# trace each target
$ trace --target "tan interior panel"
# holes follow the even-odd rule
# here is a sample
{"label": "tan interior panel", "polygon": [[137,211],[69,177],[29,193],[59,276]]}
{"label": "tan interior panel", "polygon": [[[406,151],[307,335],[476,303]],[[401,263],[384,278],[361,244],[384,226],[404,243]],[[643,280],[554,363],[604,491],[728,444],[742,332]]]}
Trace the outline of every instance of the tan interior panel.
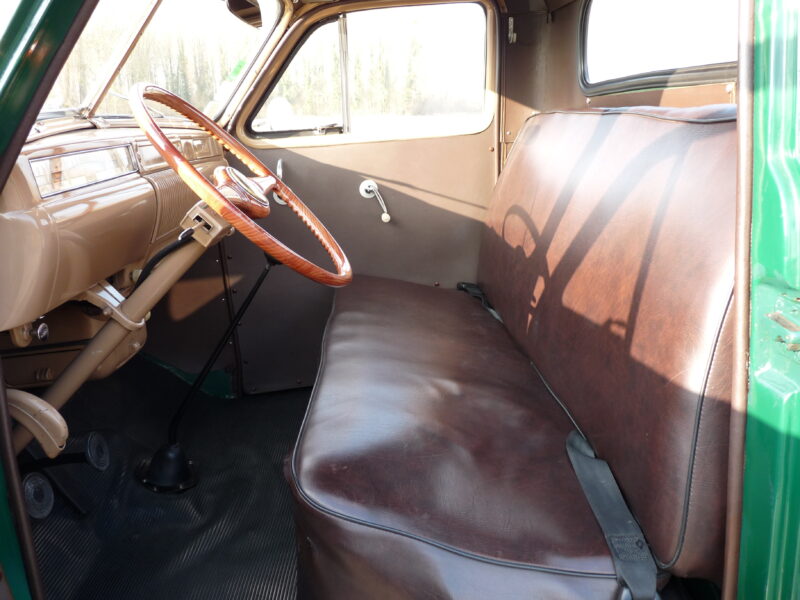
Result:
{"label": "tan interior panel", "polygon": [[[0,284],[0,331],[31,321],[79,294],[94,284],[144,260],[175,236],[180,218],[197,199],[163,162],[146,162],[140,150],[145,148],[143,135],[139,129],[117,128],[93,131],[76,131],[34,141],[25,146],[0,197],[0,253],[3,257]],[[95,182],[81,171],[81,160],[75,161],[75,168],[67,175],[65,157],[92,156],[127,148],[135,171]],[[171,133],[187,156],[205,173],[224,163],[220,146],[203,131],[172,129]],[[52,171],[43,194],[30,163],[43,164],[45,160]]]}
{"label": "tan interior panel", "polygon": [[[485,210],[498,173],[498,121],[495,117],[483,131],[471,134],[370,141],[375,136],[331,135],[281,139],[253,137],[246,128],[248,118],[257,108],[266,89],[308,30],[321,20],[349,10],[402,6],[403,2],[353,2],[306,9],[279,46],[232,127],[236,133],[266,165],[275,170],[280,160],[284,179],[331,231],[349,257],[356,275],[378,275],[435,286],[452,287],[458,282],[475,280],[478,250]],[[312,385],[316,371],[322,334],[330,308],[332,291],[307,281],[283,268],[273,270],[238,330],[244,389],[249,393]],[[234,304],[244,295],[264,264],[263,255],[238,236],[227,241],[227,267],[235,289]],[[271,215],[262,223],[271,233],[312,260],[327,261],[317,243],[285,208],[273,202]],[[487,13],[487,103],[496,106],[497,22],[494,4],[481,2]],[[367,179],[375,181],[392,220],[384,223],[378,199],[361,197],[359,186]]]}
{"label": "tan interior panel", "polygon": [[[181,220],[197,198],[146,141],[138,127],[74,131],[38,139],[25,146],[0,197],[0,274],[0,331],[20,326],[20,333],[46,322],[50,333],[47,340],[34,340],[20,349],[8,334],[0,335],[0,349],[8,385],[20,387],[38,386],[54,380],[108,319],[88,313],[85,305],[69,302],[96,283],[109,279],[121,290],[132,285],[131,274],[162,247],[177,238]],[[204,337],[227,326],[228,309],[216,310],[224,287],[216,248],[210,263],[202,262],[202,280],[212,282],[212,293],[183,295],[182,318],[159,320],[159,343],[148,349],[164,361],[182,355],[174,365],[197,373],[207,352],[205,345],[192,344],[193,351],[170,352],[171,341],[187,341],[184,330],[198,331]],[[169,130],[171,138],[202,173],[209,175],[216,166],[226,165],[220,145],[206,133],[192,128]],[[145,327],[131,334],[94,373],[93,377],[107,376],[142,348],[147,333]],[[98,164],[105,175],[99,180],[95,177]],[[174,293],[185,289],[180,283]],[[118,170],[112,169],[124,158]]]}
{"label": "tan interior panel", "polygon": [[[284,179],[326,225],[348,255],[356,274],[378,275],[426,284],[452,287],[459,281],[473,281],[476,275],[478,250],[485,208],[496,178],[495,131],[495,126],[475,135],[290,149],[254,149],[255,154],[272,169],[282,159]],[[253,303],[239,331],[245,390],[256,391],[311,384],[316,370],[322,331],[330,306],[331,292],[283,269],[276,269],[265,282],[262,299]],[[273,202],[271,215],[262,223],[271,233],[312,260],[327,261],[318,244],[289,211]],[[234,300],[244,295],[263,264],[262,254],[239,236],[227,240],[229,251],[228,269],[232,277],[241,279]],[[384,224],[377,199],[361,197],[358,187],[366,178],[377,182],[392,220]],[[289,343],[292,350],[287,352],[283,344]]]}

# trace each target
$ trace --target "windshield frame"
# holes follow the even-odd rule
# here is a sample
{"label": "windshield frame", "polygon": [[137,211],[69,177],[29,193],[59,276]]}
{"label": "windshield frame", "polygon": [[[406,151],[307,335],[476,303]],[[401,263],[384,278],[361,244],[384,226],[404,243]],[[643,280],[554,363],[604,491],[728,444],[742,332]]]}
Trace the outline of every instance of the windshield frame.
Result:
{"label": "windshield frame", "polygon": [[[128,42],[122,46],[121,50],[106,62],[102,71],[104,75],[99,78],[95,91],[87,95],[78,108],[69,107],[40,112],[28,136],[27,141],[32,141],[43,137],[76,129],[91,128],[126,127],[135,126],[136,122],[131,114],[109,115],[96,114],[98,109],[107,95],[112,92],[114,83],[143,36],[162,4],[162,0],[149,0],[149,4],[135,26]],[[253,69],[257,67],[265,49],[274,45],[274,36],[283,30],[291,9],[287,10],[287,0],[267,0],[275,3],[277,8],[275,19],[265,30],[263,22],[260,28],[263,34],[261,42],[254,48],[230,93],[214,115],[208,115],[214,121],[218,121],[227,114],[240,91],[242,86],[248,79]],[[153,115],[166,127],[188,128],[197,129],[193,122],[180,116]]]}
{"label": "windshield frame", "polygon": [[106,63],[106,75],[100,78],[96,91],[85,98],[79,110],[79,114],[89,120],[94,117],[98,108],[110,90],[116,79],[132,53],[162,3],[162,0],[151,0],[151,4],[144,13],[143,19],[135,29],[130,39],[119,54]]}

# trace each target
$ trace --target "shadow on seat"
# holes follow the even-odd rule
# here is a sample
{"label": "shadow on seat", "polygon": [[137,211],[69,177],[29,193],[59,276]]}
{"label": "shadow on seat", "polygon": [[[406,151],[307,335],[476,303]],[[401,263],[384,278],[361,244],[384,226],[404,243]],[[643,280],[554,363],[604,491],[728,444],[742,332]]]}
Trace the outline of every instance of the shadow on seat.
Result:
{"label": "shadow on seat", "polygon": [[723,545],[729,399],[735,179],[735,108],[707,107],[698,109],[643,109],[542,114],[529,119],[498,183],[489,210],[478,281],[505,322],[500,324],[475,300],[460,292],[377,278],[357,277],[353,285],[338,292],[323,344],[323,362],[293,458],[289,478],[295,494],[302,598],[614,598],[620,593],[607,545],[566,456],[565,437],[577,427],[611,468],[663,573],[720,580]]}

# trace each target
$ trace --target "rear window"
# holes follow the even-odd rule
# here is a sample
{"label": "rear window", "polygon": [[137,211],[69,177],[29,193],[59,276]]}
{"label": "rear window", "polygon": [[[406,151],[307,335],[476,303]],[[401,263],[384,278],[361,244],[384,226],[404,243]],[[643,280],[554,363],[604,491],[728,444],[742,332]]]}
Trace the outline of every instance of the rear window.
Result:
{"label": "rear window", "polygon": [[736,73],[732,68],[737,58],[738,20],[738,2],[733,0],[586,0],[583,16],[583,54],[582,85],[588,90],[639,89],[730,80]]}

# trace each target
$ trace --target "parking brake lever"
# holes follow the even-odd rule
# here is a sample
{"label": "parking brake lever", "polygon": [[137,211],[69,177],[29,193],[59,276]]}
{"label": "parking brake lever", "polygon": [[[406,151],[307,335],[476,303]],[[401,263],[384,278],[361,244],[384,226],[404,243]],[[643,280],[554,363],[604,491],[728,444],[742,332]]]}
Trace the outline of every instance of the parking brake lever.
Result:
{"label": "parking brake lever", "polygon": [[367,179],[362,182],[359,187],[359,192],[363,198],[376,198],[382,211],[381,220],[384,223],[388,223],[391,221],[391,217],[389,213],[385,202],[381,195],[376,182],[370,179]]}

